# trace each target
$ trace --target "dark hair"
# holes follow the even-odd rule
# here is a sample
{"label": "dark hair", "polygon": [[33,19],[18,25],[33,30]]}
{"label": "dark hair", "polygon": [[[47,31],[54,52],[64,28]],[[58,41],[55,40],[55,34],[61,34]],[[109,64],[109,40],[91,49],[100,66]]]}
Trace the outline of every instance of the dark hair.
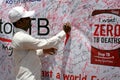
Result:
{"label": "dark hair", "polygon": [[16,24],[18,22],[13,22],[12,24],[16,27],[17,27]]}

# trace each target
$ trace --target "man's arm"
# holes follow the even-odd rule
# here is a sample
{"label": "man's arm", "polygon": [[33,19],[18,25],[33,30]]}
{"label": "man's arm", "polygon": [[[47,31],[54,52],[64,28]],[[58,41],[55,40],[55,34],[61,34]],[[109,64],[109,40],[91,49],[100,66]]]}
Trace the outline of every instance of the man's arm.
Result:
{"label": "man's arm", "polygon": [[65,36],[65,34],[70,33],[71,27],[70,25],[68,26],[69,23],[65,23],[63,27],[63,31],[62,31],[56,35],[51,38],[47,39],[36,39],[31,36],[26,34],[20,36],[23,38],[20,40],[18,44],[22,47],[20,48],[29,49],[36,49],[34,50],[41,49],[46,49],[53,48],[57,45],[59,44],[57,43],[61,43],[60,42]]}
{"label": "man's arm", "polygon": [[52,55],[56,53],[57,49],[53,48],[48,48],[50,49],[40,49],[36,50],[36,54],[39,56],[43,54],[48,54]]}

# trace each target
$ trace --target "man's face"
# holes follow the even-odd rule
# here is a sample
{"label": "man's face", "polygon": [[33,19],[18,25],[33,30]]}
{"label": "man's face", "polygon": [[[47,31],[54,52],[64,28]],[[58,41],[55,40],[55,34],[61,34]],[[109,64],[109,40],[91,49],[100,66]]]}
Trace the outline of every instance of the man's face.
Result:
{"label": "man's face", "polygon": [[31,18],[29,17],[25,17],[27,18],[21,18],[23,24],[23,28],[26,29],[30,28],[32,26],[31,22]]}
{"label": "man's face", "polygon": [[29,17],[25,17],[27,18],[22,18],[16,22],[16,27],[19,28],[23,29],[23,30],[27,31],[29,27],[30,28],[32,26],[31,22],[31,18]]}

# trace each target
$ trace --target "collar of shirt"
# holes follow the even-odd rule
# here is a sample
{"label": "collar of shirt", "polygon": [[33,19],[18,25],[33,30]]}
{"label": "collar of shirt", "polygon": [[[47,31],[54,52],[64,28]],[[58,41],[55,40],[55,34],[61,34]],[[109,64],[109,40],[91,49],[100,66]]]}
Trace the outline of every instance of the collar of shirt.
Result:
{"label": "collar of shirt", "polygon": [[28,33],[24,30],[19,28],[14,28],[14,32],[16,33],[17,32],[21,32]]}

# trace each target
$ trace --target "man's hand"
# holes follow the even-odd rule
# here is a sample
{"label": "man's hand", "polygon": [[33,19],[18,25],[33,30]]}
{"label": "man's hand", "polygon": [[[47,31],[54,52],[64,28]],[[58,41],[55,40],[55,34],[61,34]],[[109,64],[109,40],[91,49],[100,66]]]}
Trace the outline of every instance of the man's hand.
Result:
{"label": "man's hand", "polygon": [[53,48],[48,48],[50,49],[43,49],[43,53],[45,54],[49,54],[52,55],[56,53],[57,49]]}
{"label": "man's hand", "polygon": [[64,30],[66,34],[70,33],[71,29],[71,24],[68,22],[63,25],[63,30]]}

